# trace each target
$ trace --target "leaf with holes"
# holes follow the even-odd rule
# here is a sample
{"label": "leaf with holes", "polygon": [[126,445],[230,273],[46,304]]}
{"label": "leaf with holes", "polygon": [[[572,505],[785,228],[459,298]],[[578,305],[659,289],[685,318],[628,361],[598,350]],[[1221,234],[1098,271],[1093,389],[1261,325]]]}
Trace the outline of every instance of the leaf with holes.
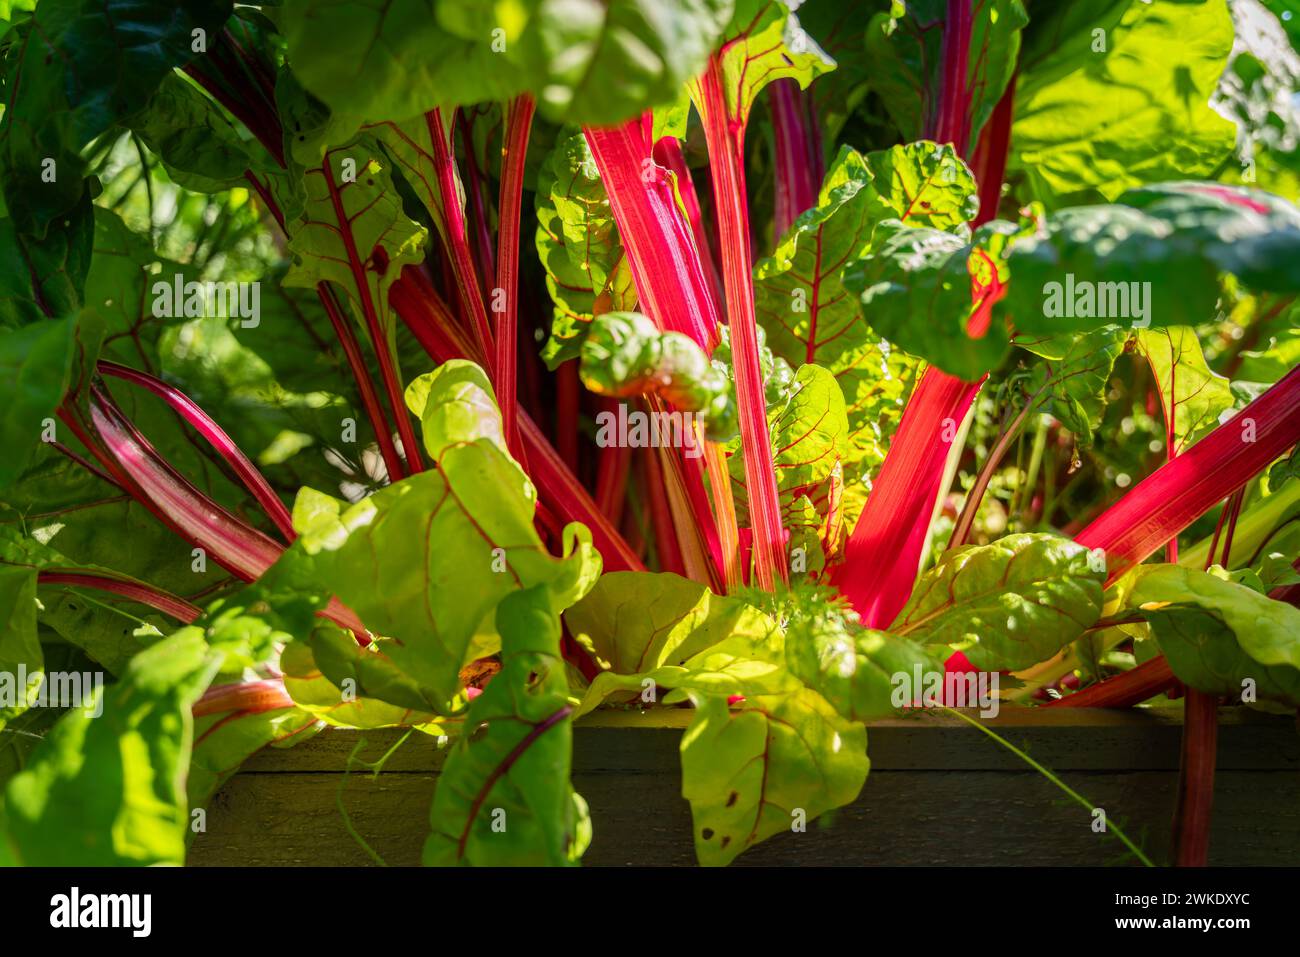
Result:
{"label": "leaf with holes", "polygon": [[726,695],[690,692],[695,714],[681,742],[682,793],[691,806],[697,858],[705,866],[725,865],[754,844],[851,802],[858,796],[869,770],[865,729],[842,719],[821,696],[806,688],[787,693],[746,698],[736,709],[729,708]]}

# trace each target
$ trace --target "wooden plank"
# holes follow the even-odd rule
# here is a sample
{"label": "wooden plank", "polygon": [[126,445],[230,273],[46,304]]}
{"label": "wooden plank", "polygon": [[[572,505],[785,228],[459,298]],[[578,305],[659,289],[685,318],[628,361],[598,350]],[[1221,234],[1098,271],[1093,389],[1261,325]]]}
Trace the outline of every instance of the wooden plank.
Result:
{"label": "wooden plank", "polygon": [[[826,823],[813,821],[806,832],[779,835],[739,858],[739,865],[844,864],[1051,864],[1081,866],[1110,864],[1125,853],[1118,840],[1092,832],[1092,815],[983,734],[952,717],[928,714],[877,723],[869,730],[872,773],[859,799]],[[264,752],[223,788],[208,808],[207,831],[195,837],[190,864],[238,866],[282,864],[363,865],[373,862],[348,833],[336,802],[347,808],[355,829],[389,865],[418,864],[438,769],[445,754],[431,737],[413,734],[376,778],[360,767],[345,778],[341,771],[359,738],[368,741],[360,756],[374,761],[401,736],[395,731],[329,731],[293,750]],[[690,810],[680,795],[678,744],[689,713],[668,711],[647,715],[612,712],[594,716],[575,728],[574,785],[590,804],[596,836],[583,862],[590,865],[693,865]],[[989,725],[1055,771],[1122,826],[1157,860],[1165,855],[1177,777],[1179,718],[1177,711],[1081,712],[1007,709]],[[1222,712],[1211,863],[1241,865],[1300,864],[1300,743],[1294,723],[1234,708]]]}
{"label": "wooden plank", "polygon": [[[1034,709],[1004,708],[998,716],[981,722],[1054,770],[1177,770],[1181,730],[1181,709]],[[973,727],[944,713],[926,712],[869,725],[869,755],[876,770],[1024,770],[1025,763]],[[690,720],[689,709],[669,709],[652,712],[596,712],[575,726],[574,770],[677,771],[679,736]],[[1239,708],[1224,708],[1220,717],[1220,770],[1300,769],[1300,739],[1294,721]],[[342,772],[348,756],[361,738],[367,742],[358,757],[375,762],[405,733],[394,728],[369,731],[328,730],[292,749],[264,751],[245,764],[243,773]],[[433,737],[415,732],[387,763],[386,773],[430,772],[440,769],[444,754]]]}

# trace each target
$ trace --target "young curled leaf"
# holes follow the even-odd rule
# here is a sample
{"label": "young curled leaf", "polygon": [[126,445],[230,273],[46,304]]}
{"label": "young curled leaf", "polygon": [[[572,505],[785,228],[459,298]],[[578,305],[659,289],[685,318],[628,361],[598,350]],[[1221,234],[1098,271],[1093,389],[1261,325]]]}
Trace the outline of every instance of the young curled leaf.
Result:
{"label": "young curled leaf", "polygon": [[730,398],[728,378],[713,366],[705,352],[687,335],[675,332],[660,332],[651,319],[638,313],[612,312],[595,318],[581,349],[580,375],[584,384],[591,392],[616,397],[656,395],[668,401],[679,411],[702,412],[707,421],[715,416],[724,419]]}

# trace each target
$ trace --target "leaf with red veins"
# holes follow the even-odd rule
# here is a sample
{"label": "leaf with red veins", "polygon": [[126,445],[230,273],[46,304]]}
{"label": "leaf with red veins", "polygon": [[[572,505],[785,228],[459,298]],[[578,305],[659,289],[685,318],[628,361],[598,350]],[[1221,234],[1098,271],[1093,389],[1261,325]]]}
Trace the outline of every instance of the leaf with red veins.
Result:
{"label": "leaf with red veins", "polygon": [[[387,121],[366,125],[362,130],[375,138],[378,146],[391,162],[391,168],[398,173],[414,191],[429,214],[434,226],[445,239],[448,220],[445,199],[444,184],[441,180],[438,159],[439,152],[432,139],[435,127],[428,123],[424,115],[401,122]],[[458,176],[453,178],[457,205],[463,210],[465,201],[464,187]],[[443,148],[450,151],[450,127],[441,130],[444,139]]]}
{"label": "leaf with red veins", "polygon": [[[84,302],[103,318],[106,326],[103,350],[107,356],[156,374],[160,367],[158,341],[164,330],[185,320],[187,312],[184,283],[198,279],[198,273],[189,265],[160,259],[147,237],[131,230],[115,212],[97,206],[94,211],[93,257],[86,280]],[[209,313],[207,300],[204,296],[201,315]]]}
{"label": "leaf with red veins", "polygon": [[882,462],[888,438],[902,414],[902,399],[920,363],[890,345],[870,328],[854,296],[845,289],[840,276],[845,266],[872,250],[877,223],[895,218],[907,226],[926,227],[964,234],[966,222],[975,214],[977,184],[952,147],[920,142],[862,155],[844,146],[825,179],[817,205],[799,218],[771,256],[755,266],[756,310],[772,351],[793,365],[813,361],[832,371],[841,385],[848,407],[851,447],[847,477],[859,508],[866,491],[862,483]]}
{"label": "leaf with red veins", "polygon": [[845,721],[819,694],[802,687],[784,694],[737,697],[691,690],[689,694],[695,708],[694,719],[681,739],[682,793],[691,806],[697,857],[702,865],[725,865],[751,846],[856,799],[869,770],[865,727]]}
{"label": "leaf with red veins", "polygon": [[[769,409],[769,425],[781,512],[786,527],[794,534],[790,521],[805,529],[811,527],[827,535],[830,543],[839,545],[833,527],[843,522],[838,512],[843,463],[848,451],[848,425],[843,396],[835,379],[827,370],[815,365],[804,365],[797,371],[787,402]],[[736,451],[728,458],[739,523],[745,526],[749,515],[746,475],[739,443],[732,441]]]}
{"label": "leaf with red veins", "polygon": [[374,315],[387,335],[393,331],[393,317],[388,305],[388,289],[398,276],[403,265],[421,262],[425,231],[406,216],[384,160],[373,139],[362,136],[347,146],[328,150],[320,167],[305,171],[306,202],[301,216],[288,224],[293,264],[284,281],[289,286],[313,288],[322,280],[340,285],[359,316]]}
{"label": "leaf with red veins", "polygon": [[549,595],[543,587],[510,594],[499,606],[494,620],[501,635],[501,671],[471,702],[462,734],[451,749],[437,784],[431,814],[432,832],[424,844],[423,861],[429,865],[569,865],[577,863],[591,838],[585,803],[570,784],[573,708],[560,647],[561,629]]}
{"label": "leaf with red veins", "polygon": [[[964,141],[953,143],[963,155],[968,155],[1012,76],[1019,53],[1021,29],[1029,22],[1022,0],[910,0],[871,17],[866,30],[867,59],[875,65],[867,84],[880,96],[905,139],[954,136]],[[959,30],[969,44],[966,50],[954,50],[951,30]],[[964,57],[965,75],[957,75]]]}
{"label": "leaf with red veins", "polygon": [[835,63],[803,28],[789,6],[780,0],[740,0],[726,33],[728,37],[717,54],[721,62],[727,111],[743,126],[758,95],[767,84],[777,79],[788,78],[796,80],[801,88],[807,88],[814,78],[835,68]]}
{"label": "leaf with red veins", "polygon": [[598,573],[599,561],[585,527],[576,524],[564,530],[562,558],[548,554],[534,526],[535,491],[502,445],[499,411],[487,412],[483,373],[468,363],[449,365],[420,381],[426,448],[438,467],[389,486],[352,506],[310,489],[301,490],[292,515],[300,537],[290,553],[308,578],[355,611],[373,633],[393,639],[383,645],[394,666],[420,688],[420,700],[445,707],[460,689],[459,671],[465,663],[496,651],[498,638],[491,626],[490,613],[503,598],[521,588],[545,584],[558,612],[584,593]]}
{"label": "leaf with red veins", "polygon": [[[289,747],[311,737],[324,726],[314,715],[295,706],[280,681],[259,681],[240,686],[247,691],[248,703],[241,703],[236,699],[228,709],[194,716],[194,742],[186,782],[187,801],[192,808],[206,807],[214,794],[236,772],[246,760],[265,747]],[[263,689],[262,685],[276,685],[277,690]]]}
{"label": "leaf with red veins", "polygon": [[1158,389],[1166,428],[1167,452],[1170,457],[1181,453],[1198,437],[1218,425],[1220,415],[1233,407],[1234,401],[1228,378],[1212,371],[1208,365],[1195,330],[1187,326],[1173,326],[1160,329],[1139,329],[1136,334],[1137,349],[1146,357]]}

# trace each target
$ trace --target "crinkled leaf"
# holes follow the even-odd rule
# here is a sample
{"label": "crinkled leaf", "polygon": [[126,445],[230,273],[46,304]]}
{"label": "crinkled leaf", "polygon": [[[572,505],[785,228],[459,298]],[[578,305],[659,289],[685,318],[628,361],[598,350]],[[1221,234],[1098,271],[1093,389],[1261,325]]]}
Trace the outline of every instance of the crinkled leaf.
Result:
{"label": "crinkled leaf", "polygon": [[358,318],[373,314],[386,334],[392,335],[394,319],[388,304],[388,290],[405,265],[421,262],[425,231],[406,216],[388,170],[381,164],[381,155],[372,139],[362,136],[346,146],[327,150],[321,165],[305,172],[306,200],[301,217],[288,224],[293,265],[284,280],[287,285],[310,288],[325,280],[342,287]]}
{"label": "crinkled leaf", "polygon": [[585,137],[578,131],[560,137],[539,173],[535,202],[538,225],[534,241],[546,275],[547,288],[554,305],[550,336],[542,355],[551,368],[577,356],[594,314],[633,308],[637,298],[607,195]]}
{"label": "crinkled leaf", "polygon": [[960,234],[975,213],[976,189],[973,177],[950,146],[916,142],[864,155],[844,146],[823,182],[817,206],[800,216],[771,256],[755,266],[755,308],[774,352],[793,365],[815,362],[830,370],[839,382],[848,406],[856,473],[874,469],[883,459],[883,433],[898,421],[909,363],[906,356],[891,349],[869,325],[853,296],[846,292],[841,276],[845,266],[870,251],[878,222],[893,218],[909,226],[924,226]]}
{"label": "crinkled leaf", "polygon": [[925,359],[949,374],[972,381],[999,364],[1009,349],[1009,336],[1004,320],[981,321],[997,292],[977,287],[978,258],[988,254],[955,235],[926,227],[910,228],[891,222],[884,237],[867,256],[849,264],[843,272],[844,288],[857,297],[865,319],[878,334],[909,353]]}
{"label": "crinkled leaf", "polygon": [[1092,571],[1088,550],[1070,540],[1051,535],[1026,533],[1007,536],[989,545],[963,547],[944,554],[936,566],[923,573],[909,601],[889,628],[892,633],[922,644],[942,644],[965,653],[972,665],[979,670],[1016,670],[1041,662],[1080,635],[1100,618],[1104,570]]}
{"label": "crinkled leaf", "polygon": [[942,656],[908,639],[871,629],[856,629],[829,615],[792,620],[786,627],[785,661],[792,674],[822,696],[846,720],[865,723],[895,715],[899,704],[895,699],[895,675],[906,675],[910,685],[918,666],[924,674],[944,672]]}
{"label": "crinkled leaf", "polygon": [[423,697],[424,691],[389,660],[383,647],[392,639],[377,639],[363,649],[350,635],[326,623],[313,630],[309,641],[296,641],[286,646],[281,658],[285,689],[298,707],[328,725],[348,728],[415,727],[445,731],[459,729],[460,718],[437,718]]}
{"label": "crinkled leaf", "polygon": [[656,395],[671,403],[676,410],[684,412],[704,412],[706,423],[715,418],[725,422],[735,415],[728,408],[731,401],[731,383],[726,374],[713,366],[707,353],[685,334],[670,331],[661,333],[652,320],[638,313],[610,312],[594,318],[581,347],[580,377],[587,389],[598,394],[617,397]]}
{"label": "crinkled leaf", "polygon": [[[386,652],[399,669],[426,690],[425,700],[445,706],[458,692],[458,672],[469,658],[490,652],[495,635],[490,612],[509,592],[545,583],[558,612],[586,592],[600,568],[586,528],[575,524],[565,529],[562,559],[549,555],[533,526],[535,491],[516,462],[501,448],[499,412],[482,421],[486,379],[466,374],[468,363],[442,367],[416,389],[434,468],[387,487],[352,506],[310,489],[301,490],[294,509],[294,526],[301,535],[291,551],[314,584],[352,608],[371,631],[394,640]],[[454,411],[441,414],[445,403]]]}
{"label": "crinkled leaf", "polygon": [[1036,370],[1033,380],[1036,407],[1045,408],[1073,433],[1079,446],[1084,449],[1092,445],[1094,432],[1100,424],[1105,407],[1109,381],[1115,362],[1123,352],[1130,336],[1129,330],[1108,326],[1094,332],[1075,336],[1060,336],[1037,338],[1018,337],[1015,344],[1045,359]]}
{"label": "crinkled leaf", "polygon": [[[478,0],[442,0],[440,13],[449,18],[452,9],[476,8],[472,16],[485,17],[490,9],[495,12],[495,26],[506,27],[504,58],[522,71],[543,115],[552,120],[591,125],[610,125],[632,118],[648,108],[673,103],[683,84],[697,76],[717,44],[733,10],[733,0],[613,0],[609,2],[550,0],[497,0],[487,5]],[[523,8],[528,17],[511,30],[511,19]]]}
{"label": "crinkled leaf", "polygon": [[839,385],[832,373],[817,365],[803,365],[797,370],[787,403],[771,411],[769,424],[773,447],[773,461],[779,490],[802,492],[825,481],[847,454],[848,424],[844,401]]}
{"label": "crinkled leaf", "polygon": [[609,3],[544,0],[368,0],[358,4],[333,0],[290,0],[281,18],[289,47],[289,59],[304,86],[334,110],[357,118],[405,120],[431,108],[507,99],[525,91],[533,92],[543,115],[556,122],[612,124],[634,117],[649,107],[670,102],[682,83],[699,73],[731,11],[731,0],[619,0]]}

